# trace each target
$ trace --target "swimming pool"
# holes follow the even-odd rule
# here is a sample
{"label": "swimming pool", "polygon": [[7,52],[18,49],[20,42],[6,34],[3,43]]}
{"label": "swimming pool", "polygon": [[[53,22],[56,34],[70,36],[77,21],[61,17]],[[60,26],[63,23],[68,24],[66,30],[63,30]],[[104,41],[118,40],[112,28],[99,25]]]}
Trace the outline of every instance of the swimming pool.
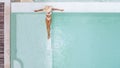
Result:
{"label": "swimming pool", "polygon": [[[119,60],[120,54],[120,35],[120,30],[119,32],[120,26],[120,13],[59,13],[55,12],[57,13],[53,13],[52,18],[53,16],[51,28],[52,57],[52,67],[55,68],[114,68],[118,68],[120,67],[119,63],[120,59]],[[45,19],[45,14],[33,13],[12,13],[11,18],[11,64],[12,68],[39,68],[37,67],[46,68],[50,68],[46,65],[49,65],[47,61],[47,57],[46,56],[48,55],[46,51],[47,43],[46,45],[47,40],[45,22],[44,17]]]}

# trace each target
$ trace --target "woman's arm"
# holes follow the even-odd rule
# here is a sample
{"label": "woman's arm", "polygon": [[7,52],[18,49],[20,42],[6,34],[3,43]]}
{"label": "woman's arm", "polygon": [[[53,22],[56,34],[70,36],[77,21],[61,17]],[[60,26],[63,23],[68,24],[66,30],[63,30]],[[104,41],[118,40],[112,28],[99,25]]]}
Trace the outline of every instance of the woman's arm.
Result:
{"label": "woman's arm", "polygon": [[44,11],[42,10],[44,9],[40,9],[38,10],[34,10],[34,12]]}

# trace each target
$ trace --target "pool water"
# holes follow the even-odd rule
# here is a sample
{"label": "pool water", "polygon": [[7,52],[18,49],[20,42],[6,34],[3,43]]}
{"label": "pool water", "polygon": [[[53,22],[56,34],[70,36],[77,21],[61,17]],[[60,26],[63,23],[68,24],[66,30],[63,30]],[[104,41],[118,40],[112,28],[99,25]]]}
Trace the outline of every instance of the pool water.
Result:
{"label": "pool water", "polygon": [[43,68],[47,68],[46,65],[47,64],[46,59],[46,51],[47,39],[46,35],[47,37],[45,23],[44,17],[45,19],[45,14],[33,13],[12,13],[11,16],[11,68],[39,68],[39,67]]}
{"label": "pool water", "polygon": [[[51,32],[52,54],[52,63],[53,68],[120,68],[120,29],[120,13],[53,13],[52,18]],[[46,65],[49,65],[46,59],[47,59],[47,54],[46,50],[47,44],[47,37],[45,19],[45,14],[35,13],[12,13],[11,16],[11,68],[50,68]]]}
{"label": "pool water", "polygon": [[53,56],[53,68],[120,68],[120,14],[118,13],[65,13],[59,14],[61,13],[55,13],[54,15],[53,13],[52,31],[52,38]]}

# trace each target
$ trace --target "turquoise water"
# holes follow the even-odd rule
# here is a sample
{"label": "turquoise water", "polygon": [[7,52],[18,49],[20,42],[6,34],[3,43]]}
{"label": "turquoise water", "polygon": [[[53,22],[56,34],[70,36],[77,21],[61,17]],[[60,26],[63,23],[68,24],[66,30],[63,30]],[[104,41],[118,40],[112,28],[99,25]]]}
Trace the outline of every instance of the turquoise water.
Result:
{"label": "turquoise water", "polygon": [[45,14],[33,13],[35,14],[31,13],[12,13],[11,16],[11,68],[41,68],[39,67],[43,68],[47,68],[46,65],[47,64],[46,59],[46,55],[48,54],[46,54],[47,38],[45,23],[44,17],[45,19]]}
{"label": "turquoise water", "polygon": [[118,13],[65,13],[61,14],[57,13],[53,15],[52,30],[52,37],[53,55],[53,68],[120,68],[120,14]]}
{"label": "turquoise water", "polygon": [[[120,68],[120,29],[120,13],[53,13],[53,18],[51,28],[51,34],[53,54],[53,68]],[[46,54],[47,41],[47,37],[45,23],[45,14],[35,13],[12,13],[11,16],[11,68],[47,68],[47,63],[46,59],[47,53]]]}

